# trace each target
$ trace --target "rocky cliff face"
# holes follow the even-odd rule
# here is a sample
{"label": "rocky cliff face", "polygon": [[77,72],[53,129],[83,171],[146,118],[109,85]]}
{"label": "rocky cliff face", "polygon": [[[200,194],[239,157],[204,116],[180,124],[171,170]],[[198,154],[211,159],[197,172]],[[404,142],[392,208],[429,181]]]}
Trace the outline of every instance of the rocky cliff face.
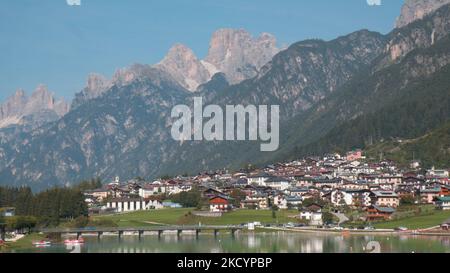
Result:
{"label": "rocky cliff face", "polygon": [[435,11],[439,8],[445,5],[450,3],[450,0],[406,0],[402,8],[401,14],[396,23],[396,27],[399,28],[403,27],[417,20],[423,19],[427,15]]}
{"label": "rocky cliff face", "polygon": [[53,121],[65,115],[69,110],[69,105],[62,99],[56,99],[49,91],[47,87],[43,85],[39,85],[29,98],[28,98],[23,90],[19,90],[11,97],[4,102],[0,107],[0,129],[11,126],[20,125],[32,126],[34,128],[47,122]]}
{"label": "rocky cliff face", "polygon": [[166,71],[170,74],[183,86],[187,89],[193,91],[197,90],[198,86],[208,81],[213,76],[207,68],[195,55],[193,51],[189,48],[181,44],[177,44],[171,48],[166,56],[156,67]]}
{"label": "rocky cliff face", "polygon": [[385,37],[378,33],[363,30],[327,42],[320,40],[309,40],[296,43],[275,56],[270,62],[260,69],[256,77],[242,84],[231,87],[233,91],[223,93],[217,100],[231,103],[258,104],[278,104],[283,106],[282,116],[286,119],[307,110],[315,103],[325,98],[331,94],[339,87],[368,65],[383,52],[386,44]]}
{"label": "rocky cliff face", "polygon": [[387,37],[389,41],[386,47],[384,55],[376,68],[378,70],[390,65],[393,63],[399,63],[407,54],[416,49],[428,48],[447,36],[450,32],[450,5],[444,5],[433,13],[432,17],[427,19],[422,20],[420,24],[411,24],[400,29],[396,29],[390,33]]}
{"label": "rocky cliff face", "polygon": [[220,29],[213,34],[210,44],[208,55],[204,61],[210,64],[226,75],[229,82],[235,84],[252,77],[256,76],[260,68],[269,62],[280,50],[276,44],[276,39],[273,35],[266,33],[261,34],[259,38],[253,38],[251,34],[244,30],[224,29]]}
{"label": "rocky cliff face", "polygon": [[244,30],[224,29],[220,29],[213,34],[211,39],[209,51],[207,56],[204,60],[200,60],[191,49],[183,45],[178,44],[171,48],[166,56],[156,67],[165,71],[172,75],[182,86],[191,91],[196,91],[199,86],[207,82],[216,74],[220,72],[226,75],[227,81],[232,84],[238,83],[244,80],[256,76],[260,68],[267,63],[280,51],[276,45],[276,40],[274,36],[265,32],[259,38],[253,38],[251,34]]}
{"label": "rocky cliff face", "polygon": [[112,86],[112,83],[103,76],[99,74],[94,73],[89,75],[87,80],[86,87],[80,92],[76,94],[71,106],[73,110],[85,102],[92,99],[96,98],[100,96]]}
{"label": "rocky cliff face", "polygon": [[[204,60],[199,59],[191,49],[182,44],[177,44],[172,47],[160,63],[153,66],[153,68],[167,74],[180,85],[184,88],[192,92],[204,92],[203,85],[213,79],[214,75],[220,73],[225,76],[226,83],[234,84],[253,77],[257,75],[258,71],[266,64],[281,50],[277,48],[275,36],[264,32],[259,38],[253,38],[251,34],[244,30],[224,29],[220,29],[213,34],[211,39],[209,52],[207,56]],[[139,64],[135,64],[130,67],[117,70],[110,81],[103,76],[98,74],[92,74],[88,76],[86,87],[80,92],[76,94],[71,107],[74,109],[86,102],[101,96],[113,86],[124,86],[147,73],[149,67]]]}

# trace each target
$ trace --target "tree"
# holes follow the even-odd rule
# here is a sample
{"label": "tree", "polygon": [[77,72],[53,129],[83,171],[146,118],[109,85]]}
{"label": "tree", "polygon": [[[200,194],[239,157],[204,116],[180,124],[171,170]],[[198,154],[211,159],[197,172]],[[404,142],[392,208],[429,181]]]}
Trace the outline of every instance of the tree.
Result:
{"label": "tree", "polygon": [[279,209],[278,206],[274,205],[272,207],[272,218],[275,219],[276,219],[276,213]]}
{"label": "tree", "polygon": [[246,196],[246,195],[242,190],[238,189],[234,189],[230,194],[230,197],[233,198],[233,203],[234,207],[240,207],[240,204],[242,200],[245,200]]}
{"label": "tree", "polygon": [[415,199],[413,195],[411,194],[407,194],[409,195],[402,196],[400,200],[400,204],[403,205],[414,205],[416,200]]}
{"label": "tree", "polygon": [[326,204],[326,202],[320,198],[318,197],[314,197],[312,198],[308,198],[304,200],[303,199],[302,205],[303,207],[307,207],[313,204],[317,204],[321,206],[325,206]]}
{"label": "tree", "polygon": [[334,221],[334,215],[329,212],[323,212],[322,215],[322,219],[324,223],[333,223]]}
{"label": "tree", "polygon": [[194,189],[188,192],[182,192],[178,194],[175,194],[171,196],[171,200],[176,203],[178,203],[184,207],[198,207],[201,201],[201,192],[196,189]]}

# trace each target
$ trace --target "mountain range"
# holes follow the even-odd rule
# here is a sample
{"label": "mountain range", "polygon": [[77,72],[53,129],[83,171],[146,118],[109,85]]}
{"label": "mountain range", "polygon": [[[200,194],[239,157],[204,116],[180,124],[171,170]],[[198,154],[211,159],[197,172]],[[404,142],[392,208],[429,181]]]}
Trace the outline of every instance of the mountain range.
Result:
{"label": "mountain range", "polygon": [[39,85],[33,93],[28,97],[23,89],[17,90],[15,94],[8,98],[4,103],[0,104],[0,129],[1,143],[7,142],[9,140],[19,133],[31,131],[47,124],[52,121],[56,121],[68,113],[70,108],[68,103],[65,102],[64,99],[57,99],[48,89],[45,85]]}
{"label": "mountain range", "polygon": [[[255,38],[243,30],[222,29],[213,34],[208,55],[202,61],[186,46],[179,44],[172,47],[166,57],[156,65],[135,64],[117,71],[110,80],[96,73],[89,76],[85,88],[76,95],[70,108],[52,99],[36,104],[19,92],[1,107],[2,120],[12,117],[27,117],[31,111],[11,109],[41,109],[38,105],[45,105],[44,110],[54,112],[55,116],[33,127],[3,135],[0,145],[0,184],[17,185],[27,184],[37,189],[58,185],[68,185],[97,176],[107,180],[118,175],[125,179],[139,176],[149,178],[223,168],[237,168],[249,164],[265,164],[276,161],[356,148],[367,148],[396,139],[417,139],[435,131],[442,132],[450,119],[450,76],[450,6],[444,1],[424,1],[409,0],[405,4],[395,29],[386,35],[366,30],[358,31],[329,41],[317,40],[301,41],[281,50],[277,48],[275,38],[268,33]],[[281,134],[280,149],[274,153],[259,152],[259,143],[247,142],[175,142],[170,135],[172,107],[178,104],[191,104],[193,96],[203,96],[206,104],[257,104],[278,104],[281,109]],[[440,156],[450,153],[444,146]],[[426,159],[429,164],[442,162]]]}

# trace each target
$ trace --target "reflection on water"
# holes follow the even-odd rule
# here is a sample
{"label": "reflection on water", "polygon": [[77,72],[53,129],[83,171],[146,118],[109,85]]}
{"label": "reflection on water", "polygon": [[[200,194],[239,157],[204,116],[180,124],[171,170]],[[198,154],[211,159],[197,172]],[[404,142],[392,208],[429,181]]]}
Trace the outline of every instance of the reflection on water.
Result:
{"label": "reflection on water", "polygon": [[419,253],[423,252],[442,253],[450,253],[450,237],[402,236],[363,236],[305,234],[280,232],[274,233],[239,234],[233,239],[229,234],[221,234],[217,238],[210,234],[202,234],[198,238],[191,234],[183,234],[180,238],[175,234],[167,234],[159,238],[153,235],[145,236],[140,240],[137,236],[125,236],[120,240],[115,236],[104,236],[100,241],[95,237],[86,237],[86,244],[80,247],[67,247],[61,244],[56,244],[50,247],[41,249],[36,248],[20,251],[24,252],[59,252],[68,253],[72,252],[93,253],[250,253],[362,253],[376,251],[380,251],[384,253]]}

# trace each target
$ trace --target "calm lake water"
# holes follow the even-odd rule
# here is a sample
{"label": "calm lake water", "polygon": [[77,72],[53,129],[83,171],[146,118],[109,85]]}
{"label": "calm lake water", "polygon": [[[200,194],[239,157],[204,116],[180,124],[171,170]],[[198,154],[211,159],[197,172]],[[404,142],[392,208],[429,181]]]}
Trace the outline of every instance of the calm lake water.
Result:
{"label": "calm lake water", "polygon": [[275,233],[237,234],[234,240],[230,234],[221,234],[216,239],[213,235],[203,234],[197,239],[195,235],[185,234],[179,239],[174,234],[167,234],[159,238],[153,235],[145,236],[140,240],[137,236],[125,236],[119,241],[118,236],[104,236],[100,241],[95,237],[85,237],[86,243],[80,247],[68,247],[63,244],[58,244],[45,248],[35,248],[23,250],[19,252],[48,253],[68,253],[72,252],[91,253],[250,253],[359,253],[370,252],[369,248],[378,250],[382,253],[450,253],[450,237],[401,236],[373,236],[351,235],[352,236],[307,234],[279,232]]}

